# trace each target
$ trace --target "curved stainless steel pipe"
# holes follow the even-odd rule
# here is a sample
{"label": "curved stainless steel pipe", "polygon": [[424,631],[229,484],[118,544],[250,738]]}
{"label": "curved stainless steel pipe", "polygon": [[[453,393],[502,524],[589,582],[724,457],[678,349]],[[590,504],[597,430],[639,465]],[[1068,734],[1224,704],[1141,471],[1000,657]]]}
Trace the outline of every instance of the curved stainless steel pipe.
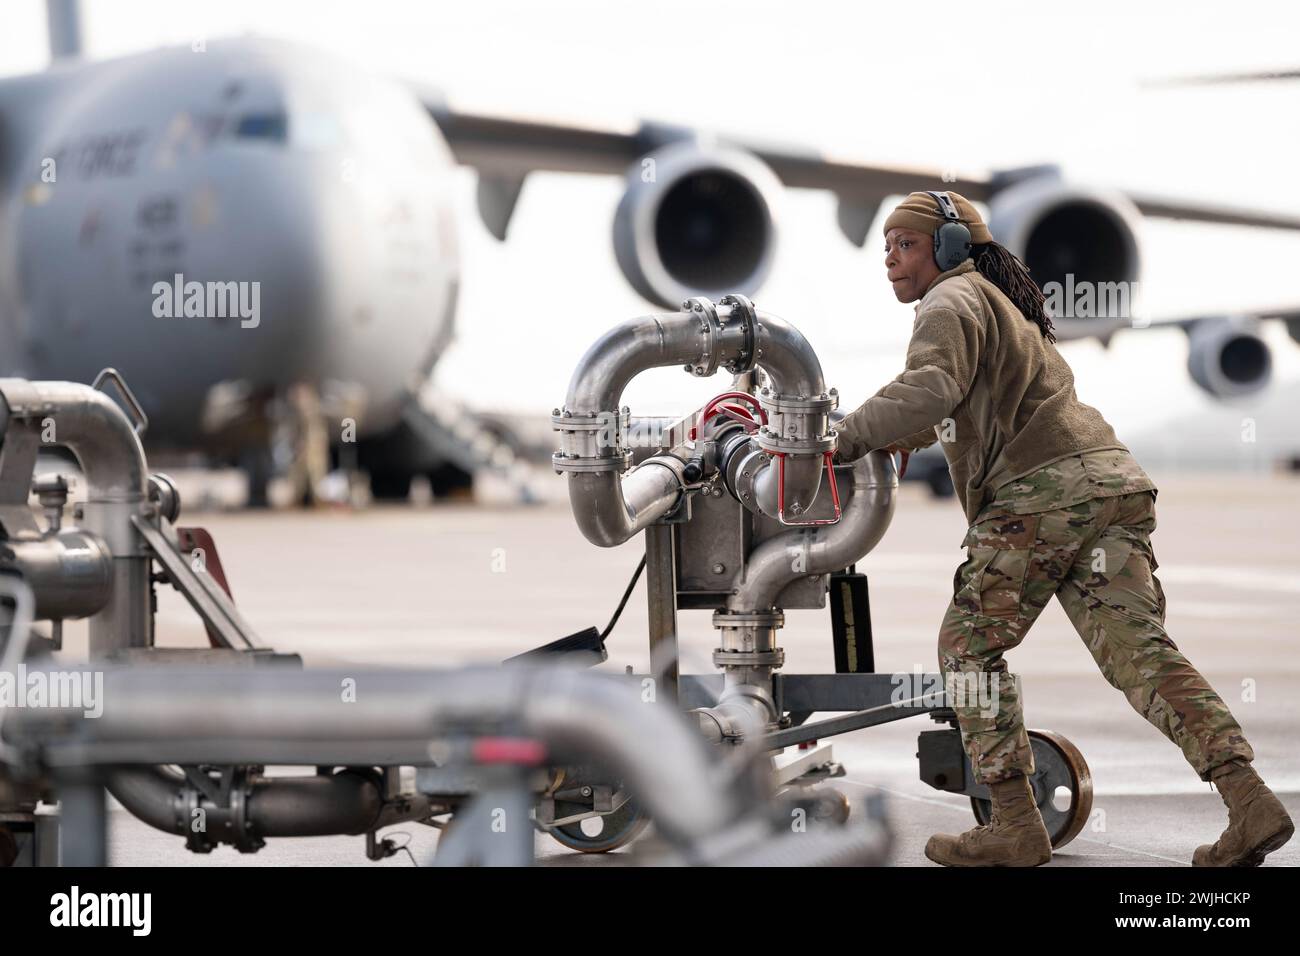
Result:
{"label": "curved stainless steel pipe", "polygon": [[752,739],[760,736],[780,717],[770,694],[756,684],[730,680],[731,676],[729,671],[723,693],[713,706],[693,709],[692,713],[697,719],[700,732],[709,743],[718,744],[729,738]]}
{"label": "curved stainless steel pipe", "polygon": [[[112,701],[98,720],[80,720],[80,711],[55,708],[17,708],[4,726],[5,740],[30,743],[50,768],[89,766],[304,763],[351,766],[428,763],[428,743],[452,731],[481,733],[502,725],[542,740],[552,752],[579,754],[618,773],[667,836],[688,843],[701,842],[746,814],[757,797],[738,789],[730,768],[720,765],[699,735],[671,707],[644,704],[639,683],[564,667],[479,667],[443,672],[276,671],[204,669],[125,669],[104,671],[104,699]],[[175,833],[179,790],[175,774],[155,768],[114,774],[110,790],[136,815],[153,826]],[[262,821],[255,814],[283,805],[276,795],[280,777],[268,781],[265,798],[250,800],[247,812],[254,825],[290,826],[277,815]],[[324,827],[326,799],[300,803],[301,811]],[[345,680],[356,680],[359,693],[354,703],[340,704],[339,690]],[[312,826],[309,818],[294,825]]]}
{"label": "curved stainless steel pipe", "polygon": [[106,605],[89,620],[89,643],[91,656],[99,656],[120,647],[152,645],[152,616],[149,609],[148,560],[131,520],[147,501],[147,466],[142,446],[127,416],[107,394],[83,384],[53,381],[33,382],[4,381],[4,393],[23,404],[12,411],[8,400],[0,399],[0,419],[6,431],[11,417],[38,418],[35,427],[48,418],[53,422],[53,444],[69,449],[80,464],[88,487],[80,527],[101,537],[112,555],[112,590]]}
{"label": "curved stainless steel pipe", "polygon": [[[571,377],[562,418],[554,419],[557,429],[564,430],[564,418],[590,419],[603,418],[610,423],[575,459],[612,459],[627,450],[619,447],[617,426],[623,390],[636,375],[651,368],[684,365],[698,374],[707,374],[728,362],[762,366],[779,395],[816,397],[826,393],[820,362],[809,343],[798,330],[779,317],[758,311],[752,336],[743,323],[722,321],[698,311],[640,316],[609,330],[587,350]],[[568,469],[570,501],[578,524],[589,541],[601,547],[617,546],[671,510],[681,495],[681,484],[671,487],[662,468],[646,473],[647,461],[621,478],[613,464],[598,465],[590,470]],[[814,469],[798,483],[815,489],[820,473]]]}
{"label": "curved stainless steel pipe", "polygon": [[614,471],[570,474],[568,480],[572,508],[577,524],[587,540],[601,547],[613,547],[621,544],[672,510],[679,501],[685,482],[682,476],[683,462],[670,456],[657,456],[644,462],[623,476]]}
{"label": "curved stainless steel pipe", "polygon": [[169,832],[184,834],[186,825],[181,791],[186,785],[184,775],[170,767],[160,766],[124,769],[113,773],[108,781],[108,790],[131,814],[154,828]]}
{"label": "curved stainless steel pipe", "polygon": [[688,312],[645,315],[625,322],[607,331],[584,354],[571,378],[566,398],[566,408],[575,415],[593,415],[617,410],[627,384],[638,374],[650,368],[695,363],[700,355],[703,342],[699,328],[699,321]]}
{"label": "curved stainless steel pipe", "polygon": [[[697,365],[704,361],[708,336],[701,333],[701,320],[695,312],[644,315],[623,323],[606,332],[587,350],[572,375],[564,407],[574,415],[590,416],[618,410],[625,387],[638,374],[652,368],[684,364]],[[766,371],[779,395],[814,397],[827,392],[818,356],[801,332],[779,316],[759,311],[752,362]],[[744,343],[740,330],[723,327],[717,348],[724,357],[741,355]]]}
{"label": "curved stainless steel pipe", "polygon": [[733,593],[728,599],[727,609],[732,612],[770,610],[784,587],[798,577],[840,570],[865,556],[881,539],[892,517],[898,480],[892,456],[883,451],[874,451],[853,463],[853,495],[837,524],[785,532],[763,542],[747,557],[744,572],[732,583]]}
{"label": "curved stainless steel pipe", "polygon": [[[147,494],[147,468],[144,453],[132,424],[117,404],[105,393],[80,383],[55,381],[23,381],[19,384],[38,402],[41,418],[53,419],[53,444],[66,447],[76,455],[85,473],[89,499],[106,501],[137,500]],[[5,400],[0,397],[0,420],[6,428],[12,414]],[[32,415],[32,410],[22,409],[23,414]]]}
{"label": "curved stainless steel pipe", "polygon": [[799,330],[780,317],[758,310],[755,363],[765,371],[771,379],[777,394],[812,398],[827,392],[819,360],[811,345]]}
{"label": "curved stainless steel pipe", "polygon": [[[345,771],[328,776],[259,778],[252,781],[244,819],[253,826],[251,834],[229,832],[238,822],[229,808],[215,805],[205,797],[199,798],[206,818],[206,832],[214,842],[234,843],[249,836],[264,837],[311,836],[365,833],[379,824],[383,801],[378,782],[355,772]],[[132,814],[156,829],[187,836],[192,822],[186,792],[192,788],[184,776],[167,766],[122,769],[113,772],[107,785],[110,792]],[[412,810],[427,809],[427,802],[416,801]]]}
{"label": "curved stainless steel pipe", "polygon": [[790,530],[764,541],[747,556],[744,570],[733,580],[725,614],[714,614],[714,625],[720,628],[722,646],[714,661],[724,668],[724,690],[715,705],[693,711],[706,738],[717,743],[726,738],[750,739],[760,737],[780,715],[770,695],[771,673],[779,664],[779,657],[766,662],[726,663],[724,650],[773,652],[780,616],[774,613],[775,603],[783,589],[796,578],[839,570],[862,558],[880,541],[892,517],[898,481],[892,455],[876,450],[853,464],[853,495],[837,524]]}

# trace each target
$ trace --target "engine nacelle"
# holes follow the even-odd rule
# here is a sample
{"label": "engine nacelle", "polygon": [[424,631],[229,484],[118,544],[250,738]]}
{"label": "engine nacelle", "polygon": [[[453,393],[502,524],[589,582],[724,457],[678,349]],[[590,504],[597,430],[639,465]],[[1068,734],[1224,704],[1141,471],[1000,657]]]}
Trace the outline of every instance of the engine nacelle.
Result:
{"label": "engine nacelle", "polygon": [[1188,371],[1197,385],[1216,398],[1240,397],[1258,392],[1267,385],[1271,377],[1271,349],[1257,331],[1256,324],[1248,320],[1223,318],[1198,320],[1189,330]]}
{"label": "engine nacelle", "polygon": [[[1111,296],[1102,296],[1102,284],[1125,283],[1123,301],[1128,303],[1140,271],[1139,225],[1142,217],[1132,202],[1120,194],[1067,184],[1055,175],[1042,175],[1021,181],[997,193],[990,203],[989,227],[995,239],[1025,261],[1034,279],[1048,292],[1048,283],[1058,283],[1062,289],[1081,289],[1088,282],[1100,301],[1112,304],[1091,315],[1082,316],[1079,326],[1115,325],[1114,319],[1126,324],[1132,315],[1118,315]],[[1071,317],[1067,310],[1063,317],[1068,321]],[[1080,327],[1078,334],[1090,334]]]}
{"label": "engine nacelle", "polygon": [[685,299],[697,296],[716,298],[733,290],[752,295],[766,279],[774,257],[776,245],[776,210],[782,187],[772,171],[756,157],[741,150],[682,141],[664,147],[637,161],[628,171],[626,189],[613,222],[613,239],[618,264],[631,285],[647,300],[675,310]]}

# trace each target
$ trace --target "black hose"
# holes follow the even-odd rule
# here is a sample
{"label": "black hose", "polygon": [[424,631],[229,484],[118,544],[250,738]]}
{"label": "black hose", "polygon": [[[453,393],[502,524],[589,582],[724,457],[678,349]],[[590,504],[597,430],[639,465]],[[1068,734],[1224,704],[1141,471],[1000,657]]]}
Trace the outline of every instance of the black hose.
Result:
{"label": "black hose", "polygon": [[646,565],[646,557],[643,555],[612,617],[600,635],[602,643],[614,627],[619,619]]}

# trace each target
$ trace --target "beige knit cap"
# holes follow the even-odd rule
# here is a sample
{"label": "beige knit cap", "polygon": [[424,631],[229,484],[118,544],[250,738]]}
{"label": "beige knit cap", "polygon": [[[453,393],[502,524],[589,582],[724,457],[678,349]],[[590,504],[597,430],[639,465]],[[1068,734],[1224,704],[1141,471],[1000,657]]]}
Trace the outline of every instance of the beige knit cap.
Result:
{"label": "beige knit cap", "polygon": [[[932,236],[944,219],[937,200],[926,191],[910,193],[889,215],[884,224],[884,234],[895,228],[905,228]],[[991,233],[971,202],[956,192],[948,191],[962,221],[970,230],[972,244],[982,244],[992,241]]]}

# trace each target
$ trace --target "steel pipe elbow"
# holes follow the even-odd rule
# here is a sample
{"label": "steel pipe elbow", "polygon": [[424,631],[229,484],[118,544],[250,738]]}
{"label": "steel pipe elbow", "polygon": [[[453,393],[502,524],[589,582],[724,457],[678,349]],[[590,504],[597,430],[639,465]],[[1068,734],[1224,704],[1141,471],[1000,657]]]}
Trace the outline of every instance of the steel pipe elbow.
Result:
{"label": "steel pipe elbow", "polygon": [[733,594],[728,598],[727,607],[730,612],[757,612],[769,610],[782,590],[797,577],[839,570],[859,560],[873,549],[883,536],[892,518],[898,483],[897,473],[892,456],[882,451],[873,451],[854,463],[852,497],[838,524],[791,530],[764,541],[749,555],[744,572],[733,583]]}

